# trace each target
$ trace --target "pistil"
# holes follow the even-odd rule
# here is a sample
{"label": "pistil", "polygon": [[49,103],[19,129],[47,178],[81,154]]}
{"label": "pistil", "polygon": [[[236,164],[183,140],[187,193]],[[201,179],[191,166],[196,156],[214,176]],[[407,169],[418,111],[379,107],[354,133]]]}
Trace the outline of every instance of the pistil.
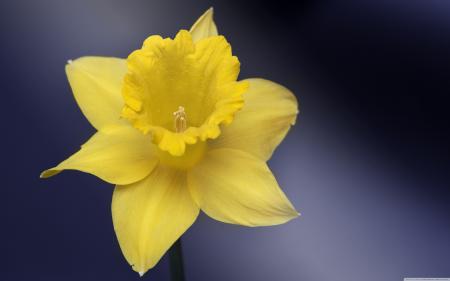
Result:
{"label": "pistil", "polygon": [[173,112],[174,118],[174,125],[175,131],[176,133],[180,133],[186,130],[187,124],[187,118],[185,110],[183,106],[179,106],[177,111]]}

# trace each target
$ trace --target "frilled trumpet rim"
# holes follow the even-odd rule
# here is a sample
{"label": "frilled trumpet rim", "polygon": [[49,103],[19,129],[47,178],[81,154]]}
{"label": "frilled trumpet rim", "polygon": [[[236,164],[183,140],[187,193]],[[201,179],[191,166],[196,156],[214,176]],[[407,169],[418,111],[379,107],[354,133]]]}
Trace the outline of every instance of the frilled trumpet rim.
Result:
{"label": "frilled trumpet rim", "polygon": [[231,47],[223,36],[213,36],[194,42],[189,31],[181,30],[174,39],[151,36],[145,40],[142,48],[131,53],[127,60],[127,66],[128,70],[125,76],[122,92],[125,104],[121,115],[144,134],[151,134],[152,140],[161,150],[166,151],[174,156],[180,156],[184,154],[187,144],[194,144],[200,141],[217,138],[221,134],[220,124],[230,124],[233,120],[234,114],[244,106],[243,94],[248,88],[248,81],[237,81],[240,65],[238,58],[232,55]]}

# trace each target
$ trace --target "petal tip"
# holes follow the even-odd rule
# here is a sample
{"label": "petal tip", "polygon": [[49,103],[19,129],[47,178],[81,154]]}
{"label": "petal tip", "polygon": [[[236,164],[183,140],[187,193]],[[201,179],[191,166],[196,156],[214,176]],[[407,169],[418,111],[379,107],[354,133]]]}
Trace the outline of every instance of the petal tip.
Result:
{"label": "petal tip", "polygon": [[293,207],[291,211],[291,215],[292,219],[296,218],[302,215],[301,214],[300,212],[299,212]]}
{"label": "petal tip", "polygon": [[139,271],[138,273],[140,277],[143,277],[145,273],[144,271]]}
{"label": "petal tip", "polygon": [[40,174],[39,178],[40,177],[42,179],[51,177],[59,173],[60,171],[61,170],[49,169],[44,171]]}

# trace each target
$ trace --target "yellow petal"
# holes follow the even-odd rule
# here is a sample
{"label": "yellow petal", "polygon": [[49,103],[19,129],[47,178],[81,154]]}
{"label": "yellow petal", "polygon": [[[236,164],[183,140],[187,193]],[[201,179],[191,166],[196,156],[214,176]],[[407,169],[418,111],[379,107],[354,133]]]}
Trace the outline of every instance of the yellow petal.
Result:
{"label": "yellow petal", "polygon": [[193,41],[196,42],[204,38],[206,38],[212,36],[218,35],[217,27],[216,26],[213,20],[213,8],[211,7],[194,23],[190,30],[190,32],[192,36]]}
{"label": "yellow petal", "polygon": [[209,151],[203,160],[188,173],[188,185],[194,199],[200,208],[211,217],[222,222],[251,226],[260,226],[280,224],[298,216],[297,212],[279,187],[272,173],[263,161],[247,153],[238,150],[228,149],[218,149]]}
{"label": "yellow petal", "polygon": [[142,135],[140,132],[131,127],[122,126],[108,132],[98,132],[82,146],[80,150],[55,167],[45,171],[40,175],[43,179],[54,175],[63,170],[77,170],[92,174],[107,182],[115,184],[129,184],[140,180],[149,174],[158,161],[150,137]]}
{"label": "yellow petal", "polygon": [[186,176],[185,172],[158,165],[148,177],[139,182],[125,186],[117,186],[114,192],[112,202],[112,214],[114,227],[120,246],[125,257],[134,270],[142,275],[156,264],[162,256],[179,237],[190,227],[197,217],[199,210],[189,193],[186,183]]}
{"label": "yellow petal", "polygon": [[250,153],[265,161],[270,158],[274,150],[284,138],[291,126],[295,123],[298,110],[298,106],[296,98],[289,90],[282,86],[273,82],[262,79],[247,79],[250,85],[248,90],[244,95],[244,106],[242,110],[236,113],[234,122],[222,129],[222,135],[217,139],[211,142],[212,148],[230,148],[242,150]]}
{"label": "yellow petal", "polygon": [[106,130],[112,125],[123,122],[120,118],[120,114],[123,107],[123,100],[121,94],[122,84],[123,78],[127,70],[125,59],[102,57],[83,57],[70,62],[66,66],[66,73],[74,95],[77,102],[83,113],[92,125],[98,130]]}

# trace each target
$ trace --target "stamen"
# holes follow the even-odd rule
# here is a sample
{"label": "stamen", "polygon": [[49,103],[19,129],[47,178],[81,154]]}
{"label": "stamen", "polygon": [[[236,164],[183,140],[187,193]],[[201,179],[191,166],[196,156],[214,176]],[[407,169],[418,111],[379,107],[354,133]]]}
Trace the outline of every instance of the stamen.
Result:
{"label": "stamen", "polygon": [[179,106],[177,111],[176,111],[173,113],[174,117],[174,122],[175,132],[180,133],[186,130],[187,124],[187,118],[184,107],[183,106]]}

